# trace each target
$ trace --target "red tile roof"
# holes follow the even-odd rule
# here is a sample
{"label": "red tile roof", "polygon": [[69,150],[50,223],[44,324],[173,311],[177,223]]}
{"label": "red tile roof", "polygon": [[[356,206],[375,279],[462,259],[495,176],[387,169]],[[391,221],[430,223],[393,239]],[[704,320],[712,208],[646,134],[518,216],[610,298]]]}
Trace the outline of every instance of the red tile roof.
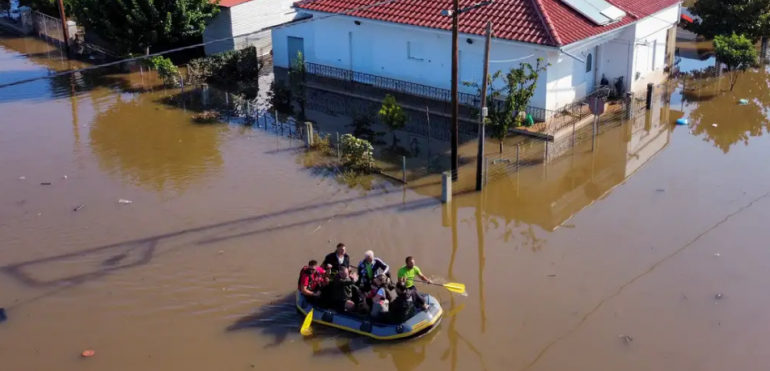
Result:
{"label": "red tile roof", "polygon": [[[494,22],[494,36],[498,38],[551,46],[565,45],[603,33],[631,23],[679,3],[682,0],[607,0],[612,4],[625,11],[627,15],[621,21],[605,26],[599,26],[569,7],[560,0],[496,0],[493,4],[476,9],[460,16],[459,25],[461,33],[483,35],[487,20]],[[350,12],[349,16],[446,30],[451,30],[451,17],[440,16],[441,9],[451,9],[452,0],[395,0],[391,2]],[[383,0],[304,0],[294,5],[301,9],[331,13],[338,13],[379,3]],[[475,4],[480,0],[459,0],[461,8]]]}
{"label": "red tile roof", "polygon": [[218,5],[222,7],[226,7],[229,8],[248,2],[253,0],[220,0],[219,4]]}

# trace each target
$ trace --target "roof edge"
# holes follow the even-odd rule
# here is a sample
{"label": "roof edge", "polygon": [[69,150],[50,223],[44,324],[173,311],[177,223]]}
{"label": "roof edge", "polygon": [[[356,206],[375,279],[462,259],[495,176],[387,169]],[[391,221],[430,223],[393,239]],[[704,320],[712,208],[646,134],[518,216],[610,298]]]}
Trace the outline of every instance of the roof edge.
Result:
{"label": "roof edge", "polygon": [[532,0],[535,9],[541,21],[545,27],[546,31],[552,42],[552,44],[558,47],[562,46],[563,44],[559,35],[557,31],[550,18],[545,11],[541,0]]}

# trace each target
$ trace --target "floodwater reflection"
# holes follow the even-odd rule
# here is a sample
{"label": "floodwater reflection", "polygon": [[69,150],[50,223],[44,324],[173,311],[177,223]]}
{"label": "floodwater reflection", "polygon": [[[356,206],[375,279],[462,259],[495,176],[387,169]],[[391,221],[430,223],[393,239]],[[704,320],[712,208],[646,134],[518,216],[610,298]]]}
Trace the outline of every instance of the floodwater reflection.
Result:
{"label": "floodwater reflection", "polygon": [[213,125],[184,128],[193,125],[189,117],[177,109],[170,109],[153,102],[159,93],[115,94],[110,107],[103,111],[97,113],[89,129],[91,147],[96,155],[102,168],[109,173],[121,177],[124,181],[146,187],[159,192],[166,190],[181,191],[201,178],[215,175],[223,162],[219,147],[222,135],[230,129],[226,126]]}

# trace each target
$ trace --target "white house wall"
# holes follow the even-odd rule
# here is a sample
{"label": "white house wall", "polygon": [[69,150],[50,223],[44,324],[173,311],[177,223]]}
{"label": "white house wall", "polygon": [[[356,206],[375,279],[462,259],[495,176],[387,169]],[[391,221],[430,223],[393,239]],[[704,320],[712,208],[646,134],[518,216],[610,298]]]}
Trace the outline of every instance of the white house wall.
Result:
{"label": "white house wall", "polygon": [[[417,27],[390,24],[383,22],[339,16],[331,18],[285,26],[273,31],[273,61],[275,66],[288,68],[289,60],[287,45],[287,37],[304,38],[304,54],[307,62],[397,79],[445,89],[451,89],[451,36],[450,32]],[[547,60],[547,52],[519,43],[514,43],[501,40],[493,40],[490,52],[490,73],[500,70],[505,72],[512,67],[518,67],[521,62],[528,62],[534,65],[539,56]],[[460,80],[480,82],[483,72],[484,37],[479,36],[460,35],[459,41],[460,64],[459,73]],[[537,107],[546,107],[545,88],[546,77],[544,73],[541,78],[531,105]],[[477,93],[473,87],[460,86],[460,92]],[[355,21],[361,22],[356,26]]]}
{"label": "white house wall", "polygon": [[[205,43],[220,39],[231,37],[233,36],[231,27],[230,8],[220,8],[220,13],[208,23],[203,34],[203,42]],[[231,39],[229,40],[204,45],[205,54],[209,55],[234,49],[234,41]]]}
{"label": "white house wall", "polygon": [[680,13],[680,6],[677,4],[639,22],[635,24],[635,41],[631,80],[635,82],[656,71],[662,71],[665,67],[665,62],[667,33],[670,28],[675,27],[679,19]]}
{"label": "white house wall", "polygon": [[[238,5],[231,8],[232,28],[233,35],[241,35],[251,33],[261,29],[278,25],[292,21],[297,15],[296,10],[292,7],[294,0],[253,0]],[[237,38],[235,46],[237,50],[247,46],[256,46],[261,56],[269,53],[271,49],[271,40],[270,31],[268,31],[246,37]]]}

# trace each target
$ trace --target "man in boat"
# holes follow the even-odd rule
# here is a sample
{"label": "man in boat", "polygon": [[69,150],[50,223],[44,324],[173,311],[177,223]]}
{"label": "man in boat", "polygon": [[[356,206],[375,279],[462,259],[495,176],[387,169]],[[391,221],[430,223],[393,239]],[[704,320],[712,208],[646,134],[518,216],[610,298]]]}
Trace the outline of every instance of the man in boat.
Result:
{"label": "man in boat", "polygon": [[331,275],[337,275],[339,271],[340,267],[350,268],[350,260],[348,254],[346,254],[346,247],[343,243],[339,243],[336,248],[336,251],[331,253],[326,256],[322,264],[327,267],[331,266]]}
{"label": "man in boat", "polygon": [[348,268],[343,266],[339,268],[339,271],[335,278],[324,287],[322,291],[322,299],[326,306],[338,312],[353,311],[363,300],[363,296],[356,284],[357,278],[356,273],[350,274]]}
{"label": "man in boat", "polygon": [[421,295],[414,290],[407,289],[405,282],[398,282],[396,285],[396,290],[397,296],[389,306],[390,320],[394,323],[399,324],[405,322],[415,314],[418,309],[424,310],[428,308],[427,304]]}
{"label": "man in boat", "polygon": [[375,277],[381,274],[386,276],[386,280],[385,284],[389,283],[390,275],[389,266],[380,259],[375,257],[373,251],[370,250],[365,252],[365,257],[358,265],[358,284],[363,292],[369,292],[372,287],[372,283]]}
{"label": "man in boat", "polygon": [[298,289],[309,301],[313,301],[321,295],[320,288],[326,283],[325,272],[320,266],[319,268],[316,260],[310,260],[307,266],[303,267],[300,273],[298,281]]}
{"label": "man in boat", "polygon": [[422,274],[421,270],[415,264],[414,258],[412,256],[408,256],[405,260],[406,265],[400,268],[398,272],[398,281],[403,282],[408,290],[413,291],[417,294],[417,289],[414,285],[414,280],[416,276],[428,283],[432,283],[432,281]]}

